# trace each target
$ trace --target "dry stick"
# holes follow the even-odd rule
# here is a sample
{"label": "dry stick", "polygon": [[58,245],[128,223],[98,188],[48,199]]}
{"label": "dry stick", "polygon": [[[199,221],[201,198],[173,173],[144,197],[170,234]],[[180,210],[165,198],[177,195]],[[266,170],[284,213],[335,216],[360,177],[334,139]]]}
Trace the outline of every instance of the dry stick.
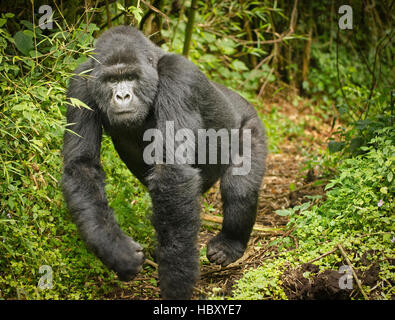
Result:
{"label": "dry stick", "polygon": [[[212,269],[205,272],[202,272],[200,275],[201,278],[214,273],[225,272],[229,271],[233,269],[238,269],[245,266],[255,263],[256,263],[256,261],[250,262],[252,261],[246,261],[242,264],[239,264],[236,262],[224,267],[220,266],[216,269]],[[266,256],[262,258],[261,258],[259,262],[261,262],[267,259],[274,258],[278,257],[279,255],[280,254],[276,254],[272,256]]]}
{"label": "dry stick", "polygon": [[260,89],[259,94],[258,92],[258,97],[261,97],[268,82],[269,82],[269,78],[270,78],[274,71],[274,67],[272,67],[263,84]]}
{"label": "dry stick", "polygon": [[149,265],[155,268],[156,269],[158,269],[158,264],[152,261],[153,260],[145,259],[144,263]]}
{"label": "dry stick", "polygon": [[[272,52],[270,55],[266,57],[255,66],[253,70],[258,70],[265,62],[269,61],[273,58],[274,54]],[[238,85],[237,90],[238,90],[243,86],[244,86],[247,81],[252,77],[253,73],[251,72],[246,78],[243,82],[242,84]]]}
{"label": "dry stick", "polygon": [[368,296],[367,296],[362,287],[359,279],[356,274],[348,257],[346,254],[345,250],[343,248],[339,243],[337,246],[341,252],[342,256],[343,256],[352,272],[353,275],[359,289],[363,296],[364,296],[365,300],[369,300]]}
{"label": "dry stick", "polygon": [[170,20],[168,16],[161,11],[155,7],[151,5],[151,4],[144,0],[141,0],[141,2],[142,2],[150,9],[158,14],[159,14],[165,18],[166,22],[167,25],[170,30]]}
{"label": "dry stick", "polygon": [[[295,0],[291,15],[289,31],[285,34],[281,34],[278,39],[273,40],[271,43],[275,44],[274,45],[273,53],[274,57],[274,64],[276,64],[276,58],[278,47],[276,46],[278,42],[282,41],[287,37],[293,34],[294,32],[296,21],[297,12],[298,0]],[[272,67],[264,82],[259,91],[258,96],[259,97],[261,97],[268,82],[270,77],[274,71],[276,67]],[[274,29],[274,24],[272,23],[273,30],[273,34],[277,34]],[[270,43],[270,39],[269,41],[265,41],[265,43]]]}
{"label": "dry stick", "polygon": [[[264,232],[276,234],[281,234],[281,231],[284,229],[282,228],[271,228],[262,226],[258,224],[255,224],[253,228],[254,231]],[[217,223],[221,223],[223,222],[223,218],[221,217],[208,214],[202,214],[201,217],[204,220]]]}
{"label": "dry stick", "polygon": [[337,251],[338,250],[337,246],[336,248],[321,255],[320,256],[313,259],[307,262],[307,264],[309,264],[319,260],[326,256],[327,256]]}

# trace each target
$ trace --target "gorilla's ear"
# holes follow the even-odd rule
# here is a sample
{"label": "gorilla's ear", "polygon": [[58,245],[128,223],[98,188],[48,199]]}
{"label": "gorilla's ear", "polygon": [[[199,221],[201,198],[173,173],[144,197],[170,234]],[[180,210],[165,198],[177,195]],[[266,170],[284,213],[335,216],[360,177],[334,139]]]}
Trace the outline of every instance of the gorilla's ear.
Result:
{"label": "gorilla's ear", "polygon": [[162,57],[158,63],[159,86],[154,105],[154,109],[158,125],[158,129],[162,129],[166,121],[174,121],[175,129],[189,128],[191,129],[200,127],[201,121],[200,108],[202,104],[210,103],[210,92],[213,88],[204,74],[191,62],[182,56],[173,54],[167,54]]}

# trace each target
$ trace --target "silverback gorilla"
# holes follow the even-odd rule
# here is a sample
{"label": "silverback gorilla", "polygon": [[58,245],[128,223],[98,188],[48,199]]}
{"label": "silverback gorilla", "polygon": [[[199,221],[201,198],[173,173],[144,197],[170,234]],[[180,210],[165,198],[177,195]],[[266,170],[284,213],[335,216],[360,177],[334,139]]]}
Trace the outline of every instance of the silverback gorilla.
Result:
{"label": "silverback gorilla", "polygon": [[[133,278],[140,270],[144,261],[142,246],[123,233],[116,221],[105,194],[105,176],[100,163],[100,148],[103,128],[111,138],[120,157],[134,175],[148,188],[153,204],[152,223],[156,231],[158,244],[156,258],[159,265],[159,278],[162,297],[166,299],[187,299],[191,297],[194,285],[199,275],[199,257],[196,244],[200,221],[200,198],[219,178],[224,214],[222,230],[207,243],[207,257],[211,262],[226,266],[241,257],[246,248],[256,216],[258,194],[265,171],[266,145],[265,131],[253,107],[236,93],[223,86],[208,80],[196,66],[182,56],[165,52],[150,41],[137,29],[126,26],[119,26],[104,32],[97,41],[93,58],[79,66],[69,83],[68,98],[78,99],[91,108],[73,107],[70,99],[67,112],[67,121],[72,132],[65,131],[63,153],[64,159],[63,190],[69,211],[84,241],[106,266],[116,272],[121,280],[127,281]],[[147,137],[148,131],[154,138],[152,144]],[[248,169],[241,172],[234,171],[243,167]],[[171,136],[168,129],[176,135]]]}

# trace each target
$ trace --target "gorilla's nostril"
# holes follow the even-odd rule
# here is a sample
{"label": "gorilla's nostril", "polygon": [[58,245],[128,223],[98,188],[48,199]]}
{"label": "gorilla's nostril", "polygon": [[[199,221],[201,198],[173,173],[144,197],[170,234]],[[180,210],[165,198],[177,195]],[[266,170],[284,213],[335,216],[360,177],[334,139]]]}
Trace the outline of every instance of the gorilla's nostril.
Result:
{"label": "gorilla's nostril", "polygon": [[123,94],[116,94],[115,97],[116,100],[122,102],[128,100],[132,99],[131,98],[131,95],[127,93],[128,94],[121,95]]}

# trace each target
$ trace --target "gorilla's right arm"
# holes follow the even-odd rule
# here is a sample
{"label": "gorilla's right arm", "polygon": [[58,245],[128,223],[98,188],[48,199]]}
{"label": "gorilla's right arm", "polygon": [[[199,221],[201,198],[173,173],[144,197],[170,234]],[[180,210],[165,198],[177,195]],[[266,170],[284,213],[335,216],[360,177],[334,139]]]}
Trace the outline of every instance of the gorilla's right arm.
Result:
{"label": "gorilla's right arm", "polygon": [[100,163],[100,150],[102,134],[102,123],[93,98],[88,92],[86,76],[77,75],[91,68],[88,61],[82,65],[75,71],[76,75],[71,79],[67,98],[76,98],[90,106],[93,110],[68,106],[67,111],[67,122],[71,131],[65,132],[63,153],[64,159],[64,172],[62,182],[65,198],[70,212],[85,242],[102,261],[107,267],[116,271],[121,280],[129,280],[139,271],[144,259],[141,246],[123,233],[114,218],[112,210],[108,205],[104,187],[105,175]]}

